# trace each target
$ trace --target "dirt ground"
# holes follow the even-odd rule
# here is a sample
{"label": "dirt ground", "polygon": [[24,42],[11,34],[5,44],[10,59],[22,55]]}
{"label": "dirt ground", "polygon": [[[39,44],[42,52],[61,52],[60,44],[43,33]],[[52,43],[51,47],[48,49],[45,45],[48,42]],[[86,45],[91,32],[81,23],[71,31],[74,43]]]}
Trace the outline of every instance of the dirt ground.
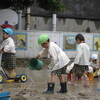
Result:
{"label": "dirt ground", "polygon": [[[100,90],[97,89],[100,88],[100,81],[99,77],[98,79],[93,79],[95,80],[90,82],[90,87],[88,88],[84,88],[83,85],[83,81],[76,81],[76,86],[73,86],[67,85],[68,92],[66,93],[61,94],[56,92],[60,90],[60,86],[58,78],[57,78],[55,86],[55,93],[53,94],[44,94],[42,93],[46,90],[47,86],[48,81],[49,83],[50,75],[50,71],[46,68],[41,69],[43,70],[37,71],[32,71],[30,70],[26,67],[18,67],[16,70],[17,74],[19,74],[19,75],[24,73],[26,74],[28,78],[27,82],[23,83],[19,82],[18,83],[13,82],[9,83],[5,82],[1,84],[0,83],[0,88],[4,90],[1,90],[1,92],[7,92],[7,91],[11,92],[10,96],[11,100],[100,100]],[[67,77],[65,74],[64,76],[67,81]]]}

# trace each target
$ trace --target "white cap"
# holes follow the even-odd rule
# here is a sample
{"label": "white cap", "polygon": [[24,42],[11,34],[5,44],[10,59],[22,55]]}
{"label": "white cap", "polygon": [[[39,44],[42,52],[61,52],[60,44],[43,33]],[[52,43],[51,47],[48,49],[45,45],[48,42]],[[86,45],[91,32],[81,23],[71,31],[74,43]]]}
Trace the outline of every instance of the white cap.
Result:
{"label": "white cap", "polygon": [[92,60],[96,60],[98,56],[97,54],[92,54],[91,58]]}

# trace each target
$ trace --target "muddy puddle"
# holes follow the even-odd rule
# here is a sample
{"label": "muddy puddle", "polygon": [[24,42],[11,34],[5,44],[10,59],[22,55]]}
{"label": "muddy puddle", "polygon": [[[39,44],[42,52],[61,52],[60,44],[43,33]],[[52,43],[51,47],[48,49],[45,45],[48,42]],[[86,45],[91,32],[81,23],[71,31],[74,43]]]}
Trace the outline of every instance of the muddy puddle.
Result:
{"label": "muddy puddle", "polygon": [[[100,90],[97,89],[100,88],[100,81],[99,77],[98,79],[93,79],[95,80],[90,82],[90,87],[88,88],[84,88],[83,85],[83,81],[76,81],[76,85],[74,86],[67,85],[68,91],[67,93],[60,94],[56,92],[60,90],[60,86],[58,78],[55,85],[55,93],[53,94],[43,94],[43,93],[46,89],[47,88],[47,84],[50,78],[50,71],[45,68],[43,70],[39,71],[32,71],[28,69],[25,67],[26,68],[20,67],[19,66],[16,70],[17,74],[20,74],[18,75],[25,73],[23,74],[27,74],[28,78],[27,82],[23,83],[19,82],[11,82],[9,83],[5,82],[1,84],[0,85],[0,89],[2,89],[1,92],[5,92],[7,91],[11,92],[10,98],[12,99],[10,100],[100,100]],[[65,75],[64,76],[67,80],[67,76]]]}

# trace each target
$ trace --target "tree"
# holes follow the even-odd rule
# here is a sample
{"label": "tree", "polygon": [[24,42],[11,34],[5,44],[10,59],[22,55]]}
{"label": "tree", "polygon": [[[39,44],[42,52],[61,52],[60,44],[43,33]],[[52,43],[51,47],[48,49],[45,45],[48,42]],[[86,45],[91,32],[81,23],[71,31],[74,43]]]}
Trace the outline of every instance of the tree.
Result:
{"label": "tree", "polygon": [[31,6],[33,5],[35,0],[0,0],[0,9],[9,8],[11,8],[15,10],[21,10],[26,9]]}
{"label": "tree", "polygon": [[39,6],[44,9],[50,11],[51,11],[52,14],[59,12],[63,12],[66,8],[66,5],[60,0],[36,0],[39,2]]}
{"label": "tree", "polygon": [[62,0],[0,0],[0,9],[9,8],[11,8],[16,11],[23,10],[25,10],[29,7],[33,6],[34,2],[38,3],[40,7],[51,12],[54,16],[53,18],[53,22],[54,27],[56,27],[54,24],[56,24],[56,16],[55,15],[59,12],[63,12],[65,10],[66,6],[63,2]]}
{"label": "tree", "polygon": [[0,0],[0,9],[9,8],[9,7],[16,10],[20,10],[27,9],[27,8],[32,6],[34,3],[34,2],[38,2],[40,7],[47,10],[52,12],[53,13],[61,12],[65,10],[66,6],[65,5],[62,1],[63,0]]}

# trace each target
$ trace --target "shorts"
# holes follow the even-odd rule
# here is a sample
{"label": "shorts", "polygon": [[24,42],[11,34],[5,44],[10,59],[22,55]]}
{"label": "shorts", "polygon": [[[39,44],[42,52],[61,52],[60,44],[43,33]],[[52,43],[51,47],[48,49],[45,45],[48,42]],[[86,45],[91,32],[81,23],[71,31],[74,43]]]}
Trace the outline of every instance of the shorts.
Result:
{"label": "shorts", "polygon": [[3,68],[10,69],[15,69],[16,65],[16,55],[13,53],[3,53],[2,57],[3,61]]}
{"label": "shorts", "polygon": [[79,73],[88,72],[88,69],[89,71],[88,65],[81,65],[75,64],[71,71],[71,73]]}
{"label": "shorts", "polygon": [[58,75],[62,74],[66,74],[67,65],[62,68],[57,70],[52,71],[51,74],[55,74]]}

